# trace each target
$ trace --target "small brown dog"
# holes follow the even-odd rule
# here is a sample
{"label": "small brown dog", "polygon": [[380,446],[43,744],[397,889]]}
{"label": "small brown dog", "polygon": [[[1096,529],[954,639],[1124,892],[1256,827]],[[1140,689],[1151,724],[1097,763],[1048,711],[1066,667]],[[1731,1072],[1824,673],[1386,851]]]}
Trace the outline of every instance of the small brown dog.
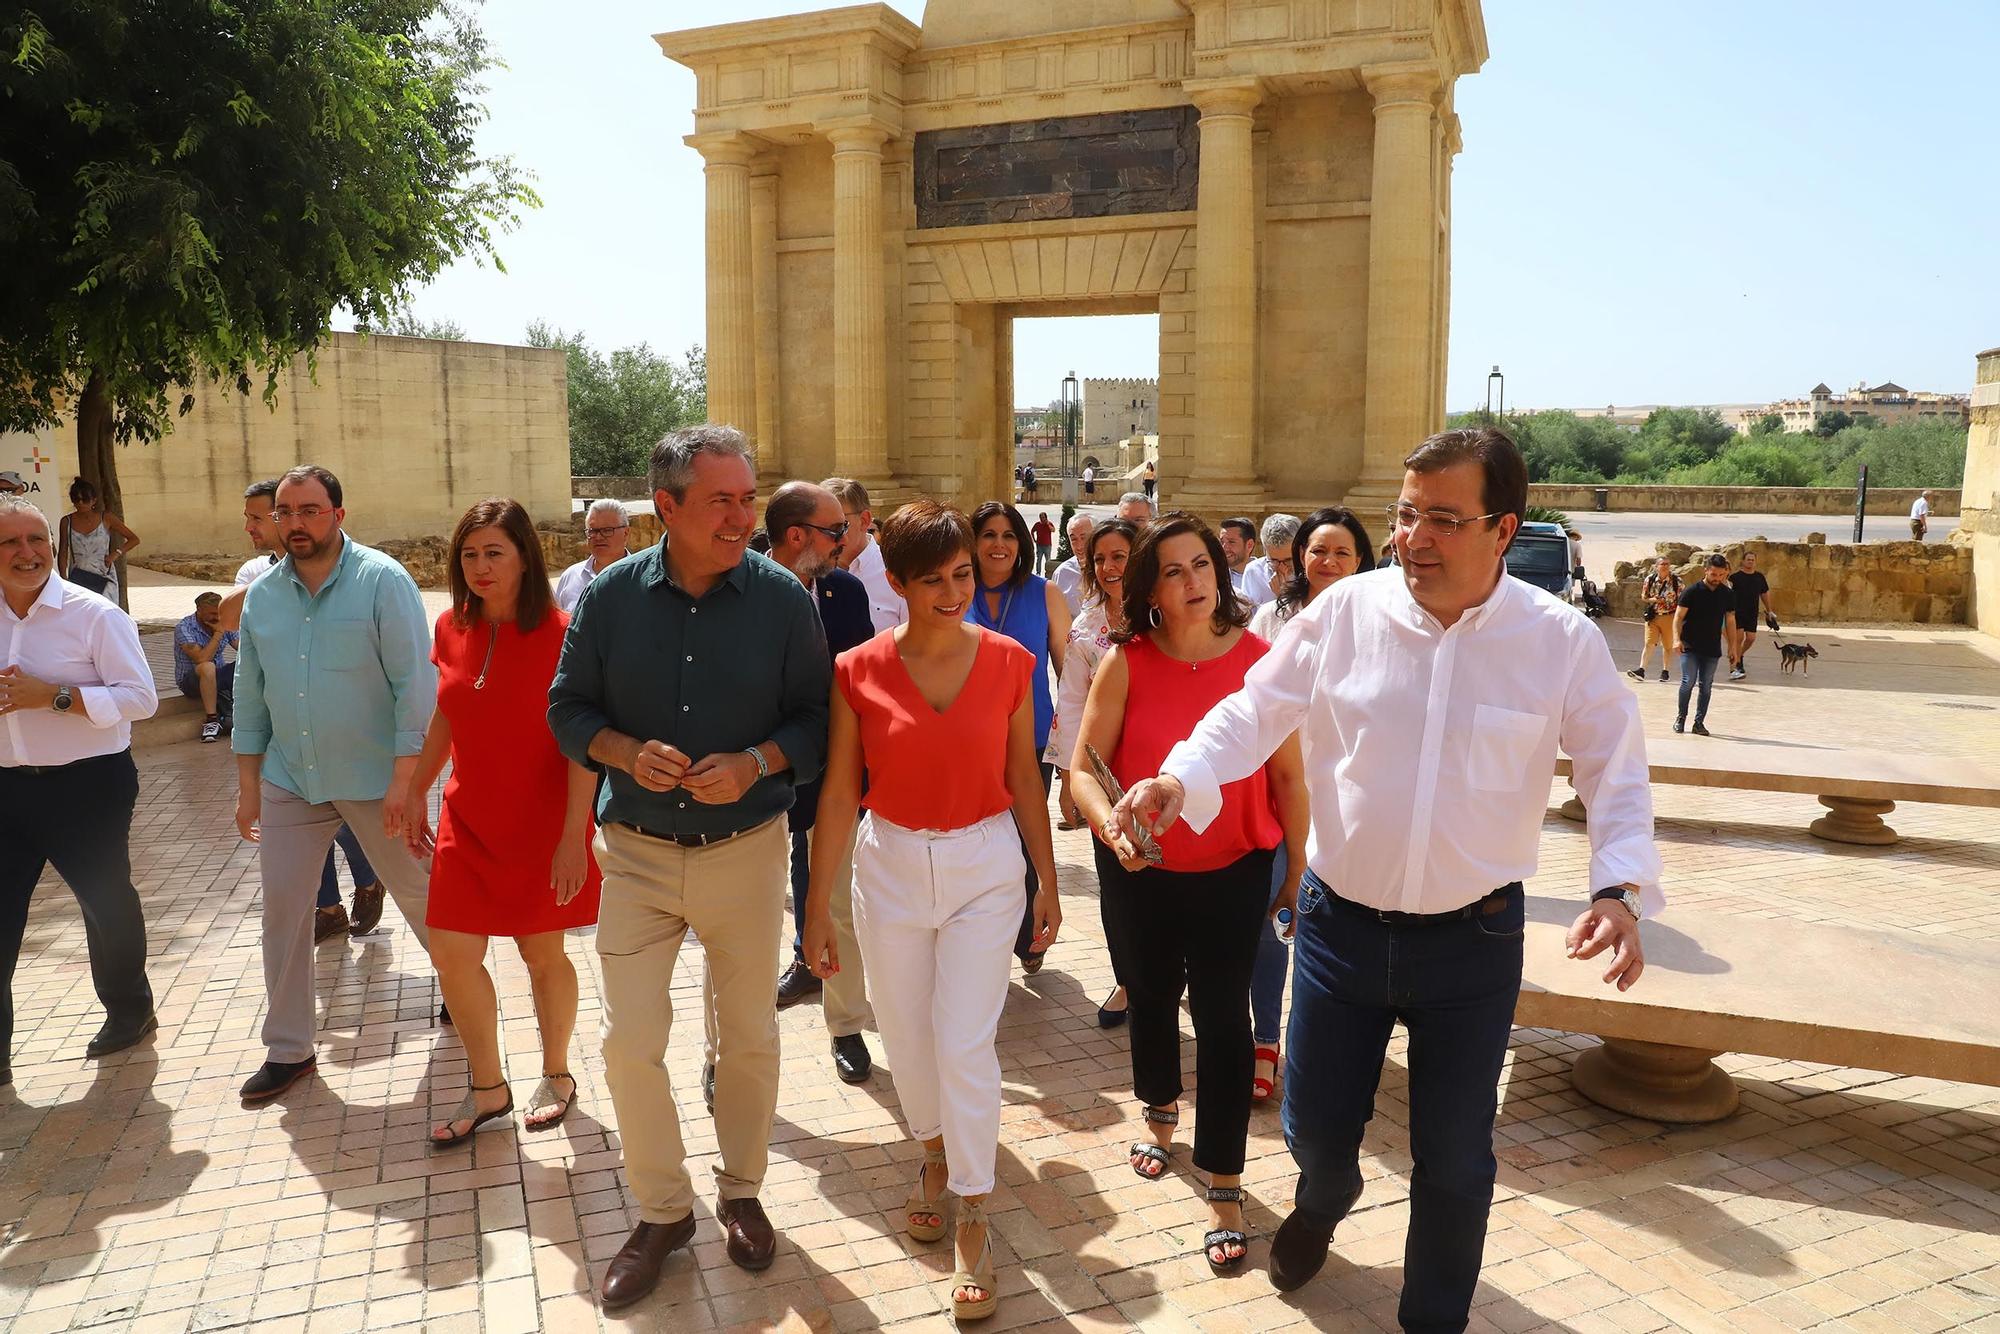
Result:
{"label": "small brown dog", "polygon": [[1809,660],[1818,656],[1816,649],[1809,643],[1798,644],[1781,642],[1778,646],[1781,654],[1781,672],[1790,673],[1796,668],[1803,674],[1809,676]]}

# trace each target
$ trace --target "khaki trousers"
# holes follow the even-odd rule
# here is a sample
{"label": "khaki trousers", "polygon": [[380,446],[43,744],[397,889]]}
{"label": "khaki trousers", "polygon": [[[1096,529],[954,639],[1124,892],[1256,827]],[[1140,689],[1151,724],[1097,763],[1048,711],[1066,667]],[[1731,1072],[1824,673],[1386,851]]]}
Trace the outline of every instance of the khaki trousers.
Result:
{"label": "khaki trousers", "polygon": [[[860,1034],[874,1020],[868,1000],[863,955],[855,933],[852,899],[853,857],[860,821],[850,835],[829,896],[841,971],[823,981],[821,992],[823,1015],[829,1039]],[[718,1044],[713,971],[704,976],[704,1023],[705,1063],[715,1065]],[[789,963],[791,957],[780,942],[782,963]],[[805,833],[809,851],[817,829]],[[803,923],[795,923],[796,930],[802,935]]]}
{"label": "khaki trousers", "polygon": [[615,825],[600,827],[594,845],[604,880],[596,938],[603,976],[603,1050],[607,1083],[617,1112],[628,1180],[644,1222],[676,1222],[694,1206],[679,1118],[664,1060],[674,1015],[669,992],[677,955],[690,928],[700,935],[714,989],[717,1031],[716,1072],[717,1192],[722,1199],[756,1197],[765,1175],[779,1080],[779,1041],[776,1017],[777,949],[787,888],[788,843],[785,821],[781,816],[732,839],[703,848],[686,848]]}

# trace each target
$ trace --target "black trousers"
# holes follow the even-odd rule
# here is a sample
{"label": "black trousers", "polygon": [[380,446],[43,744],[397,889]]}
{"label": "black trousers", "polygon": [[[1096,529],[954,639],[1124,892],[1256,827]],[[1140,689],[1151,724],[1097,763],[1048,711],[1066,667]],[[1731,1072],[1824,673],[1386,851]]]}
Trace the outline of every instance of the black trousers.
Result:
{"label": "black trousers", "polygon": [[1266,929],[1274,851],[1253,851],[1223,869],[1203,872],[1127,871],[1101,842],[1094,843],[1109,948],[1116,974],[1127,986],[1134,1093],[1147,1106],[1172,1104],[1182,1093],[1179,1001],[1185,988],[1196,1037],[1194,1166],[1212,1174],[1233,1175],[1243,1172],[1255,1060],[1248,998],[1260,932]]}
{"label": "black trousers", "polygon": [[[1024,883],[1025,899],[1022,919],[1015,946],[1015,956],[1025,961],[1033,956],[1032,943],[1035,935],[1034,916],[1034,899],[1039,887],[1039,880],[1024,837],[1020,841],[1023,858],[1028,864]],[[1052,787],[1054,767],[1050,762],[1039,765],[1045,799]]]}
{"label": "black trousers", "polygon": [[68,885],[81,909],[94,987],[110,1020],[138,1022],[153,1011],[153,996],[145,971],[147,944],[141,904],[130,874],[129,837],[138,789],[136,768],[129,750],[38,772],[0,766],[0,810],[6,814],[6,831],[0,838],[0,1060],[10,1065],[13,1018],[12,981],[24,933],[31,896],[45,866],[51,864]]}

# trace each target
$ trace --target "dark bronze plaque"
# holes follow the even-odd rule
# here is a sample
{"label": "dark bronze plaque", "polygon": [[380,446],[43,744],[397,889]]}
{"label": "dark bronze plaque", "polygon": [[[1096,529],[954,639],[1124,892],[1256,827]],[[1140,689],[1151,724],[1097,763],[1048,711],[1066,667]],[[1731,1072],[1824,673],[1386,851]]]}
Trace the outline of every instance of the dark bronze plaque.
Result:
{"label": "dark bronze plaque", "polygon": [[1195,208],[1198,165],[1198,111],[1192,107],[1176,107],[920,132],[915,141],[914,173],[918,227],[933,228],[1047,219],[1095,217],[1189,210]]}

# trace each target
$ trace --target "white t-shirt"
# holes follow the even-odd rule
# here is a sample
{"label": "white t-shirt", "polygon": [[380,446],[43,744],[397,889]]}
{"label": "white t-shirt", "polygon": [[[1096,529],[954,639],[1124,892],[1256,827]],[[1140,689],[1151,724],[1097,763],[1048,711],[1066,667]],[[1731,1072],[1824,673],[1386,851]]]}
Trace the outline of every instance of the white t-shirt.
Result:
{"label": "white t-shirt", "polygon": [[1927,519],[1930,512],[1929,501],[1920,495],[1913,504],[1909,515],[1912,520]]}
{"label": "white t-shirt", "polygon": [[1096,469],[1092,466],[1087,466],[1083,469],[1082,476],[1082,480],[1087,483],[1094,483],[1096,476]]}
{"label": "white t-shirt", "polygon": [[269,553],[258,553],[243,563],[234,579],[235,586],[242,587],[250,585],[260,579],[278,565],[280,559]]}

